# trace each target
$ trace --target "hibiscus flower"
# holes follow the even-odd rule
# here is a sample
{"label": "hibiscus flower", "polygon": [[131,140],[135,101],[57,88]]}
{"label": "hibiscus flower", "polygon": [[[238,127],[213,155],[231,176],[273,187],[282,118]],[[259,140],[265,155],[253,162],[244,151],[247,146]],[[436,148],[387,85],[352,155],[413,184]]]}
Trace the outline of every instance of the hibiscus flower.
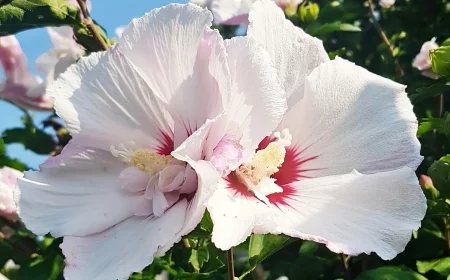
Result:
{"label": "hibiscus flower", "polygon": [[[223,24],[224,25],[237,25],[248,24],[248,14],[252,5],[256,0],[191,0],[192,3],[205,7],[211,10],[214,16],[214,23],[217,25]],[[299,4],[303,3],[303,0],[273,0],[277,5],[284,10],[289,8],[296,11]]]}
{"label": "hibiscus flower", "polygon": [[[173,4],[150,12],[141,18],[132,21],[113,48],[81,58],[55,81],[47,91],[55,100],[55,111],[65,122],[73,138],[60,154],[41,165],[39,172],[26,172],[24,179],[20,181],[17,195],[20,216],[28,228],[40,236],[49,232],[56,237],[65,236],[61,247],[66,258],[65,277],[69,279],[127,279],[131,272],[139,271],[152,262],[154,256],[161,256],[176,242],[196,227],[203,215],[206,201],[212,193],[220,175],[208,161],[223,135],[238,135],[245,147],[255,149],[259,141],[276,127],[287,108],[285,94],[277,79],[276,69],[272,67],[269,54],[255,42],[244,37],[224,42],[218,31],[211,29],[212,16],[210,12],[195,5]],[[208,139],[208,147],[202,146],[203,140],[195,143],[184,140],[214,128],[211,124],[222,124]],[[175,149],[191,150],[190,157],[176,155]],[[217,161],[227,162],[227,157],[216,156]],[[208,187],[198,189],[198,184]]]}
{"label": "hibiscus flower", "polygon": [[[404,249],[411,236],[412,231],[418,229],[426,210],[426,200],[420,188],[414,171],[421,162],[420,145],[416,138],[417,122],[404,86],[379,76],[340,58],[330,61],[319,40],[308,35],[285,19],[283,12],[271,0],[255,1],[249,19],[248,36],[265,47],[277,68],[279,80],[283,83],[288,99],[288,111],[273,134],[261,141],[256,150],[249,150],[230,141],[224,141],[223,151],[239,151],[235,162],[229,162],[217,184],[218,188],[207,204],[214,226],[212,239],[217,247],[226,250],[245,241],[250,234],[281,234],[322,243],[335,252],[353,255],[374,252],[384,259],[391,259]],[[219,171],[224,165],[212,162]],[[188,155],[190,151],[178,151]],[[200,139],[189,139],[194,143]]]}
{"label": "hibiscus flower", "polygon": [[0,168],[0,216],[13,220],[17,220],[17,215],[16,208],[13,197],[13,193],[15,186],[16,188],[17,179],[22,177],[23,173],[11,168],[7,167]]}

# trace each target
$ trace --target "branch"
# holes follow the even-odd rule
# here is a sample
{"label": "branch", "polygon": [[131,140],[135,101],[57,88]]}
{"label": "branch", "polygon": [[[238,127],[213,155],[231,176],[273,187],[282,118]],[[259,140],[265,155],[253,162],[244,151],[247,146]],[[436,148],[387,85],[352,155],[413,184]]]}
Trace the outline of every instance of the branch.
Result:
{"label": "branch", "polygon": [[381,26],[380,25],[377,20],[375,16],[375,12],[373,2],[372,0],[368,0],[371,18],[374,25],[379,35],[388,48],[390,54],[394,60],[395,61],[396,71],[398,76],[400,77],[404,76],[404,72],[397,59],[394,54],[394,50]]}
{"label": "branch", "polygon": [[83,16],[82,22],[84,23],[93,35],[95,39],[103,50],[107,50],[108,46],[98,31],[97,27],[89,15],[88,9],[85,0],[77,0],[81,12]]}

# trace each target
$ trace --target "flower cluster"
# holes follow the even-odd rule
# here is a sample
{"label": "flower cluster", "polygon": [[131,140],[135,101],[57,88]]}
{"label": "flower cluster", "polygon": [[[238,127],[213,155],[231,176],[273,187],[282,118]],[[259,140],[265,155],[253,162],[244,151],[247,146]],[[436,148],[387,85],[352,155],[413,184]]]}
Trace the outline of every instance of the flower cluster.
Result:
{"label": "flower cluster", "polygon": [[59,156],[52,157],[36,171],[26,172],[15,191],[19,214],[26,226],[39,236],[49,233],[56,237],[65,237],[61,247],[66,259],[65,278],[70,279],[127,279],[131,272],[143,270],[156,256],[161,256],[198,225],[207,208],[214,223],[212,240],[218,248],[225,250],[244,242],[250,234],[282,234],[325,244],[331,251],[353,255],[374,252],[384,259],[391,259],[403,250],[426,213],[426,201],[414,171],[421,162],[420,145],[416,138],[417,122],[404,86],[372,73],[343,59],[330,60],[320,40],[309,35],[289,22],[275,2],[268,0],[256,0],[249,8],[247,36],[224,40],[218,31],[211,29],[213,13],[194,4],[172,4],[152,11],[128,24],[116,45],[107,50],[81,58],[48,86],[47,94],[54,99],[55,111],[65,122],[73,138]]}

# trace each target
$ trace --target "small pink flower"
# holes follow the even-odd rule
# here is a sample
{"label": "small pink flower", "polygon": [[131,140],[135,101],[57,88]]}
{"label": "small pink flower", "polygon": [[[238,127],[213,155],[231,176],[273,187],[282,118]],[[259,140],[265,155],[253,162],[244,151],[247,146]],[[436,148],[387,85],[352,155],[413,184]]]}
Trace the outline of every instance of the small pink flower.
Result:
{"label": "small pink flower", "polygon": [[41,78],[32,74],[28,68],[27,59],[21,48],[19,43],[15,36],[11,35],[10,36],[0,37],[0,61],[3,67],[6,79],[0,82],[0,98],[7,100],[25,109],[44,110],[52,110],[53,106],[52,100],[48,97],[44,95],[45,91],[45,84]]}
{"label": "small pink flower", "polygon": [[17,179],[23,177],[23,173],[11,168],[7,167],[3,167],[0,171],[0,216],[13,220],[17,220],[17,214],[16,207],[14,201],[13,195],[13,191],[16,185]]}
{"label": "small pink flower", "polygon": [[396,0],[379,0],[379,5],[384,8],[389,8],[394,5]]}
{"label": "small pink flower", "polygon": [[[214,16],[214,24],[219,25],[219,24],[226,25],[248,25],[248,14],[250,10],[252,5],[256,0],[237,0],[233,1],[229,0],[191,0],[190,2],[207,8],[211,10]],[[277,5],[284,10],[289,7],[296,9],[299,4],[303,2],[303,0],[273,0]]]}
{"label": "small pink flower", "polygon": [[437,79],[439,76],[433,72],[432,73],[431,66],[430,51],[438,48],[439,47],[437,43],[435,42],[436,38],[434,37],[429,41],[425,42],[422,46],[420,51],[414,59],[412,65],[415,68],[421,71],[422,71],[422,75],[433,79]]}

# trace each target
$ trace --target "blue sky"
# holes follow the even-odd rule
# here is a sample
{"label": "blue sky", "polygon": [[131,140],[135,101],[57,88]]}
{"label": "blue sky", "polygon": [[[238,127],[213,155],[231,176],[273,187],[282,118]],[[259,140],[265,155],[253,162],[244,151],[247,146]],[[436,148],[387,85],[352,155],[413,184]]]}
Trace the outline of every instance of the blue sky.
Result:
{"label": "blue sky", "polygon": [[[128,24],[133,18],[141,16],[152,9],[166,5],[173,2],[184,3],[188,1],[162,0],[134,0],[122,1],[100,0],[91,0],[92,4],[92,11],[91,16],[106,29],[110,37],[115,36],[114,29],[118,26]],[[38,56],[45,52],[52,47],[50,40],[45,29],[35,29],[17,34],[17,37],[21,44],[23,50],[27,56],[31,70],[35,72],[34,62]],[[6,129],[21,126],[20,117],[24,114],[14,106],[0,100],[0,110],[1,114],[0,121],[0,132]],[[44,162],[47,156],[39,156],[30,151],[25,151],[21,145],[12,144],[7,146],[7,151],[10,156],[17,158],[28,164],[31,168],[37,168],[40,163]],[[41,121],[47,117],[48,113],[31,112],[35,119],[37,125],[41,125]],[[0,76],[3,80],[3,73],[0,71]]]}

